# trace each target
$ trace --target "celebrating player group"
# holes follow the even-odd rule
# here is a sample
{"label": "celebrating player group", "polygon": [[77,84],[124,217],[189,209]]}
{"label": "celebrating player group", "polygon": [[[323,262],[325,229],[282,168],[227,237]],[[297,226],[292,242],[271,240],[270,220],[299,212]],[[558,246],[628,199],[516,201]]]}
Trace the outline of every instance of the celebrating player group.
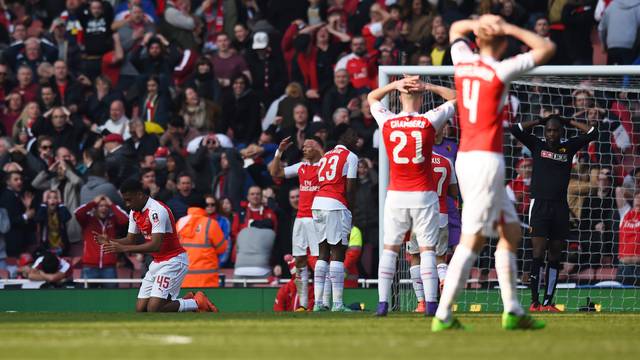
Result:
{"label": "celebrating player group", "polygon": [[[368,94],[371,113],[377,122],[389,160],[390,175],[384,209],[384,247],[379,264],[379,302],[375,315],[386,316],[389,310],[389,295],[396,268],[397,257],[405,238],[410,238],[407,251],[412,255],[411,272],[420,310],[433,317],[431,327],[433,332],[465,328],[452,314],[452,306],[458,293],[464,286],[479,252],[489,236],[500,236],[494,258],[504,309],[502,324],[503,329],[542,329],[546,324],[526,314],[517,297],[516,288],[516,250],[521,239],[520,224],[514,208],[505,191],[505,166],[502,151],[503,130],[500,118],[511,82],[521,74],[549,60],[554,55],[555,45],[547,39],[508,23],[496,15],[483,15],[479,19],[457,21],[450,28],[451,54],[455,71],[455,90],[422,82],[419,77],[408,75]],[[311,136],[302,142],[303,161],[285,167],[280,157],[292,143],[291,137],[282,141],[268,170],[273,177],[300,178],[300,201],[292,238],[299,306],[298,311],[308,311],[309,265],[314,271],[314,311],[350,312],[343,304],[344,259],[351,229],[351,212],[356,182],[358,159],[353,152],[358,137],[352,129],[346,128],[339,138],[339,144],[325,154],[323,140]],[[202,292],[177,298],[188,265],[185,253],[177,239],[175,221],[167,206],[145,195],[139,182],[127,181],[122,188],[123,197],[131,209],[129,233],[125,239],[109,239],[100,233],[95,236],[108,252],[149,252],[155,257],[145,277],[138,296],[137,311],[214,311],[214,307]],[[458,188],[463,201],[461,239],[447,268],[444,260],[448,244],[446,198],[458,196]],[[455,171],[450,160],[433,151],[434,141],[457,110],[461,135]],[[507,37],[513,37],[526,45],[531,51],[500,61],[507,48]],[[396,115],[383,106],[382,98],[395,91],[399,91],[402,111]],[[427,91],[444,99],[442,106],[421,113],[423,97]],[[475,35],[479,52],[474,54],[467,36]],[[142,233],[147,241],[141,245],[134,245],[137,233]]]}

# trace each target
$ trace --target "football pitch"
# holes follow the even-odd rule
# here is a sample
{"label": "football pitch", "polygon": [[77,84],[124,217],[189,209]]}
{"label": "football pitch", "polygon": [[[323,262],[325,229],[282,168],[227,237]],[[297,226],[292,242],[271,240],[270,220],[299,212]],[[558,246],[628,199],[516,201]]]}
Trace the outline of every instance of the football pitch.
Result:
{"label": "football pitch", "polygon": [[210,314],[183,313],[169,314],[99,313],[1,313],[0,318],[1,359],[289,359],[476,359],[533,359],[538,360],[561,359],[640,359],[640,314],[557,314],[541,316],[548,322],[547,329],[535,332],[507,332],[500,329],[498,315],[462,315],[460,320],[474,328],[470,331],[432,334],[429,330],[430,321],[417,314],[393,314],[386,318],[373,318],[370,313],[339,314],[292,314]]}

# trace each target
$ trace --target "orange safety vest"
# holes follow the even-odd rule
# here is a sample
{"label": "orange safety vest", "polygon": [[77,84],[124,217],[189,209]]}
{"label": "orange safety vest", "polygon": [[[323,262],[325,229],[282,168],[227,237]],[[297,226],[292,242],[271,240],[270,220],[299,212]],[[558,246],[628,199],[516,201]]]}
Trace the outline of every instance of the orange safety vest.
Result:
{"label": "orange safety vest", "polygon": [[189,267],[188,272],[181,286],[186,288],[219,287],[218,267],[219,269],[218,255],[225,252],[228,245],[224,239],[223,233],[219,225],[215,219],[209,217],[204,209],[198,208],[189,208],[187,216],[181,218],[176,225],[181,245],[185,248],[189,261]]}

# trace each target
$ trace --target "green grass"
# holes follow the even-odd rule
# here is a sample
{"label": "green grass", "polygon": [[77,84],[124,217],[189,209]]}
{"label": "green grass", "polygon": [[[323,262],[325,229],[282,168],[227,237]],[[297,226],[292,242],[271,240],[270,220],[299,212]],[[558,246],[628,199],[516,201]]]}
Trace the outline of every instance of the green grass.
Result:
{"label": "green grass", "polygon": [[558,314],[542,316],[548,323],[548,329],[536,332],[507,332],[500,329],[499,315],[463,315],[460,320],[473,327],[473,331],[432,334],[429,330],[430,321],[421,316],[413,314],[394,314],[382,319],[372,318],[371,314],[217,314],[51,313],[1,313],[0,318],[1,359],[137,359],[144,360],[167,359],[288,359],[292,360],[330,359],[432,359],[436,360],[463,359],[517,359],[521,360],[580,359],[640,359],[640,314]]}

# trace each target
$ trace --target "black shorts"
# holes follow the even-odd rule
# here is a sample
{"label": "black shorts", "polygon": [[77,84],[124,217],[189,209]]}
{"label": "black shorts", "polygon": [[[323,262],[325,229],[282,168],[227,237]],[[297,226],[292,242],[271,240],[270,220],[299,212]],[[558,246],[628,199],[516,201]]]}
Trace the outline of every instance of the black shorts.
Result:
{"label": "black shorts", "polygon": [[568,238],[570,230],[569,215],[569,208],[566,201],[559,201],[539,199],[532,199],[530,207],[530,234],[534,237],[543,237],[550,240],[564,240]]}

